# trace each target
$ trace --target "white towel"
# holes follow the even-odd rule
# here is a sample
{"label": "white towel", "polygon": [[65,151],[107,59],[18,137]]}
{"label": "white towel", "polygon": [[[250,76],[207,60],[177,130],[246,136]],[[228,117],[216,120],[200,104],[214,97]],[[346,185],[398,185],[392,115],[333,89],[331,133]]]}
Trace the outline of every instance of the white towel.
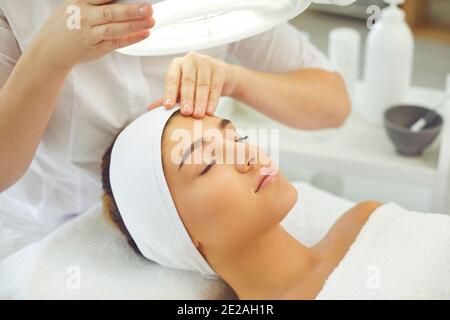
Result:
{"label": "white towel", "polygon": [[97,205],[60,228],[46,238],[23,249],[9,257],[0,263],[0,299],[194,299],[231,299],[235,297],[233,292],[223,281],[205,279],[199,273],[163,267],[136,254],[131,248],[122,234],[103,214],[101,205]]}
{"label": "white towel", "polygon": [[330,276],[316,299],[450,299],[450,217],[442,214],[427,214],[415,212],[410,212],[393,203],[388,203],[377,209],[371,216],[344,258]]}

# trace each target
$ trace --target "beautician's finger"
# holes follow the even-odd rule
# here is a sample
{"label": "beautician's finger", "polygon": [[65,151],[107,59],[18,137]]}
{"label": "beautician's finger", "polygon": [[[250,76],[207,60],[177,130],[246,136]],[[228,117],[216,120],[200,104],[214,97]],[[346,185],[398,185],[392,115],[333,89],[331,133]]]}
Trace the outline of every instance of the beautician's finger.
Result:
{"label": "beautician's finger", "polygon": [[116,0],[84,0],[88,3],[94,5],[101,5],[113,2]]}
{"label": "beautician's finger", "polygon": [[181,60],[177,58],[172,61],[172,62],[169,66],[168,72],[166,76],[165,83],[165,88],[164,99],[163,103],[165,107],[169,109],[173,107],[177,102],[177,98],[179,94],[180,87],[180,83],[182,74]]}
{"label": "beautician's finger", "polygon": [[197,74],[197,79],[195,91],[194,118],[203,118],[205,115],[207,102],[208,102],[210,90],[211,80],[211,66],[208,62],[204,62],[198,65]]}
{"label": "beautician's finger", "polygon": [[144,30],[128,36],[118,39],[110,40],[106,40],[101,42],[96,46],[98,50],[105,52],[107,52],[128,46],[143,40],[148,37],[151,33],[147,30]]}
{"label": "beautician's finger", "polygon": [[111,23],[98,26],[91,28],[94,35],[93,39],[97,43],[104,40],[111,40],[119,38],[136,33],[137,32],[148,29],[154,26],[155,22],[152,18],[137,21],[129,22]]}
{"label": "beautician's finger", "polygon": [[148,110],[150,111],[156,108],[163,106],[163,98],[161,98],[153,102],[148,106]]}
{"label": "beautician's finger", "polygon": [[152,6],[148,4],[139,3],[141,4],[114,4],[95,7],[93,8],[90,22],[92,26],[100,25],[115,22],[122,22],[143,19],[152,17],[153,11]]}
{"label": "beautician's finger", "polygon": [[191,61],[187,61],[182,65],[181,88],[181,95],[180,99],[181,103],[181,113],[186,116],[191,116],[193,112],[194,101],[195,95],[195,89],[197,74],[196,65]]}
{"label": "beautician's finger", "polygon": [[209,98],[207,105],[207,109],[206,114],[210,116],[214,115],[215,112],[221,95],[224,83],[223,75],[215,70],[212,73],[211,81],[211,85],[210,89]]}

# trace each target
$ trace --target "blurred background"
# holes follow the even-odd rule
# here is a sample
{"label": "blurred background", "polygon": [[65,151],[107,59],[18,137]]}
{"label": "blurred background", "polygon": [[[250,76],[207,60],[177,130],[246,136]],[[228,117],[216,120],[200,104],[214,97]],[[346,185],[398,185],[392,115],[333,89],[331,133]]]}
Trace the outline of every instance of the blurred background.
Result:
{"label": "blurred background", "polygon": [[[450,71],[450,0],[408,0],[400,7],[405,11],[408,24],[414,34],[415,42],[412,86],[442,90],[442,95],[446,87],[446,79]],[[394,201],[411,210],[426,212],[432,211],[436,190],[427,185],[419,183],[414,185],[403,181],[396,182],[394,178],[388,182],[376,178],[368,179],[356,174],[341,173],[331,165],[326,165],[328,171],[313,171],[303,168],[299,165],[291,165],[281,168],[291,181],[300,180],[309,182],[315,186],[356,202],[373,199],[385,202]],[[383,9],[386,5],[382,0],[358,0],[354,5],[342,7],[317,4],[289,22],[301,30],[324,54],[329,54],[329,41],[330,31],[339,27],[349,27],[354,29],[361,35],[358,79],[363,80],[367,36],[369,32],[367,21],[370,15],[367,11],[370,5],[376,5]],[[439,138],[429,150],[416,160],[419,164],[418,172],[429,165],[436,170],[440,161]],[[381,152],[387,154],[387,158],[380,158],[374,157],[376,161],[384,160],[408,164],[409,159],[403,159],[390,150],[387,141],[382,137],[378,146]],[[304,136],[315,139],[320,143],[320,139],[331,139],[342,131],[337,130],[326,133],[304,133],[301,138],[297,138],[300,148],[305,147]],[[380,137],[385,134],[380,126],[377,133]],[[354,148],[361,145],[365,142],[356,142]],[[378,151],[375,147],[372,152],[376,157]],[[450,209],[438,210],[450,214]],[[446,201],[450,208],[450,194]],[[429,107],[435,102],[429,102]],[[308,148],[312,144],[308,141]],[[365,156],[370,159],[371,155]]]}
{"label": "blurred background", "polygon": [[[450,0],[406,0],[402,7],[406,14],[407,20],[415,35],[415,54],[412,85],[423,86],[444,89],[446,76],[450,69]],[[328,52],[328,35],[331,30],[338,27],[350,27],[358,30],[361,36],[360,78],[364,69],[365,47],[368,30],[366,23],[368,17],[367,8],[371,5],[378,5],[381,9],[387,5],[381,0],[358,0],[355,4],[345,7],[313,4],[309,9],[290,22],[303,31],[309,34],[311,41],[324,52]]]}
{"label": "blurred background", "polygon": [[[446,77],[450,70],[450,0],[407,0],[401,9],[405,10],[407,21],[414,34],[415,40],[415,46],[412,85],[416,86],[445,89]],[[429,188],[402,184],[388,183],[373,180],[367,180],[360,177],[342,176],[302,170],[298,168],[298,172],[288,172],[292,179],[300,178],[331,192],[355,201],[363,201],[371,198],[383,201],[389,201],[393,199],[400,204],[413,210],[429,212],[432,192]],[[355,4],[348,7],[343,7],[323,5],[314,5],[308,10],[290,22],[307,34],[312,42],[325,53],[328,53],[329,34],[332,29],[339,27],[350,27],[355,29],[361,34],[361,42],[359,79],[363,78],[365,57],[366,41],[369,30],[366,23],[369,16],[367,10],[370,5],[377,5],[383,8],[387,5],[382,0],[358,0]]]}

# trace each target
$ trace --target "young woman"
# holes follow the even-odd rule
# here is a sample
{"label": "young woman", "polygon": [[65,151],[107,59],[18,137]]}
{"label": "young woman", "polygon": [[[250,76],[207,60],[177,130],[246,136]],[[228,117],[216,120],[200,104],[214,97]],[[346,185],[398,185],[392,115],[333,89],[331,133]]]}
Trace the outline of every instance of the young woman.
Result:
{"label": "young woman", "polygon": [[[145,128],[154,127],[152,123],[145,124],[135,137],[125,142],[115,142],[105,153],[102,166],[105,209],[128,239],[133,248],[138,252],[144,250],[143,256],[168,266],[184,268],[181,264],[177,265],[167,260],[186,255],[184,247],[180,252],[173,251],[158,234],[163,225],[165,207],[172,204],[158,205],[159,199],[152,196],[152,189],[161,189],[161,185],[145,186],[150,180],[157,180],[143,168],[147,165],[162,171],[168,186],[176,210],[195,247],[206,260],[211,269],[232,287],[240,299],[312,299],[316,297],[326,280],[345,255],[371,214],[381,203],[374,201],[360,203],[347,212],[338,220],[321,241],[312,247],[307,247],[292,237],[280,224],[298,199],[297,191],[285,177],[272,166],[270,158],[255,146],[246,143],[245,138],[237,136],[234,126],[230,121],[208,116],[202,122],[202,144],[193,144],[179,151],[179,140],[174,138],[185,132],[194,137],[195,120],[181,116],[179,112],[175,112],[168,122],[161,125],[164,131],[161,144],[156,141],[140,144],[139,137],[148,135]],[[123,193],[129,192],[134,206],[139,200],[139,192],[143,192],[143,201],[153,199],[140,217],[138,211],[145,205],[141,205],[135,210],[127,206]],[[219,154],[236,154],[240,147],[243,152],[243,160],[227,164],[218,162]],[[161,168],[148,157],[153,152],[150,143],[161,149]],[[157,246],[160,242],[164,248],[161,253],[165,258],[147,247]],[[208,133],[222,131],[221,138],[208,139]],[[157,216],[148,225],[145,220],[153,212]],[[123,175],[123,184],[129,183],[128,187],[121,190],[123,186],[116,175]],[[181,159],[174,161],[173,155],[182,154]],[[130,146],[135,151],[122,151]],[[187,269],[202,270],[188,265]],[[128,168],[124,162],[133,161]],[[144,228],[141,235],[136,228]],[[186,159],[202,159],[197,162]],[[145,243],[146,236],[152,239]],[[165,120],[157,119],[156,124]]]}

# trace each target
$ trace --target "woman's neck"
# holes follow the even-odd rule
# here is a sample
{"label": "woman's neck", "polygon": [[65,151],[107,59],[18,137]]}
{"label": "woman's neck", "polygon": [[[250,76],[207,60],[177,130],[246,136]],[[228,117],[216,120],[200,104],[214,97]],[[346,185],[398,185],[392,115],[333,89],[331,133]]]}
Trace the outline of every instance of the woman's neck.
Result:
{"label": "woman's neck", "polygon": [[278,225],[263,236],[256,238],[236,252],[225,254],[221,253],[209,256],[209,260],[220,275],[235,291],[240,299],[279,299],[288,298],[293,291],[298,292],[303,280],[309,281],[307,275],[311,274],[317,265],[318,257],[312,250],[304,246],[294,238],[279,225]]}

